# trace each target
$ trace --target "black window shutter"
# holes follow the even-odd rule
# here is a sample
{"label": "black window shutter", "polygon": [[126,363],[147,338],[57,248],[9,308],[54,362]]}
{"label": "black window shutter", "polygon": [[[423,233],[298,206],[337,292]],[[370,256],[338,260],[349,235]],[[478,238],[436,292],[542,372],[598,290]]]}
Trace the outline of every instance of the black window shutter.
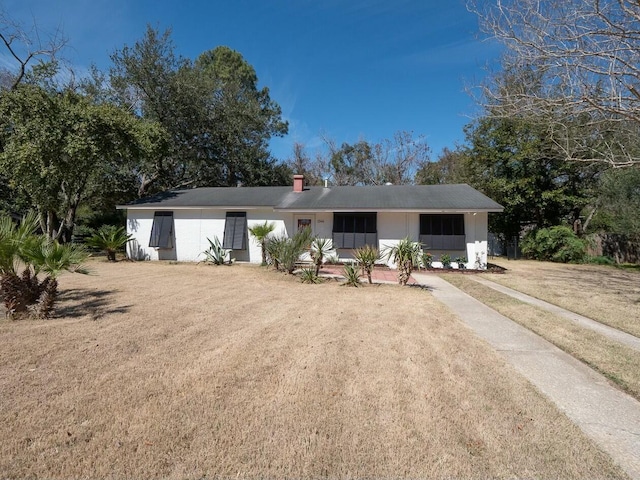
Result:
{"label": "black window shutter", "polygon": [[150,247],[165,248],[172,248],[173,226],[173,212],[160,211],[154,213],[154,217],[149,244]]}
{"label": "black window shutter", "polygon": [[235,250],[242,250],[246,249],[247,224],[246,219],[246,212],[227,212],[226,217],[225,229],[223,243],[223,248]]}
{"label": "black window shutter", "polygon": [[464,250],[465,246],[464,214],[420,214],[420,231],[421,241],[425,243],[427,248],[431,249],[458,250]]}
{"label": "black window shutter", "polygon": [[370,245],[377,246],[377,213],[357,213],[334,213],[333,230],[332,228],[334,248],[358,248],[368,244]]}

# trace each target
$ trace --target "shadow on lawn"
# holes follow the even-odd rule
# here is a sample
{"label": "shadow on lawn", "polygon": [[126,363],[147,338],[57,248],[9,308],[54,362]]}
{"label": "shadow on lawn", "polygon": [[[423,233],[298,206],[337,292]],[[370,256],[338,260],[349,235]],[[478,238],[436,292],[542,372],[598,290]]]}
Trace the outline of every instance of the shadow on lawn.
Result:
{"label": "shadow on lawn", "polygon": [[70,289],[61,292],[55,315],[57,317],[77,318],[90,314],[93,320],[97,320],[107,314],[118,313],[125,313],[129,311],[131,305],[113,305],[116,291],[100,290]]}

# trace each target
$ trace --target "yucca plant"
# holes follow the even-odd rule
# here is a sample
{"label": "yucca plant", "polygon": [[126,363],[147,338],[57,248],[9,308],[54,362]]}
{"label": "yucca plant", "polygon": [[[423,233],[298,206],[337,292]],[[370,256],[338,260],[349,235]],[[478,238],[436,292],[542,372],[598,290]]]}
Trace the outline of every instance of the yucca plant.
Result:
{"label": "yucca plant", "polygon": [[325,264],[334,265],[336,265],[340,263],[340,261],[339,256],[335,253],[332,254],[325,257]]}
{"label": "yucca plant", "polygon": [[125,228],[111,225],[102,225],[94,235],[87,240],[87,245],[94,247],[106,252],[108,261],[116,262],[116,252],[123,250],[126,245],[131,239],[132,235],[131,234],[127,234]]}
{"label": "yucca plant", "polygon": [[322,283],[322,278],[318,276],[313,268],[303,268],[300,273],[301,283],[317,284]]}
{"label": "yucca plant", "polygon": [[[207,239],[210,245],[210,247],[202,253],[205,255],[205,262],[211,263],[215,265],[222,265],[226,263],[230,252],[230,250],[223,248],[218,237],[214,237],[213,241],[208,238]],[[230,261],[227,263],[231,263]]]}
{"label": "yucca plant", "polygon": [[267,265],[267,243],[269,235],[273,232],[275,228],[275,224],[272,222],[265,221],[264,224],[258,224],[251,227],[249,229],[250,234],[260,243],[262,256],[262,266]]}
{"label": "yucca plant", "polygon": [[319,272],[322,265],[329,252],[333,249],[331,239],[323,238],[314,238],[311,243],[311,247],[310,251],[311,257],[315,266],[315,272],[316,276],[319,275]]}
{"label": "yucca plant", "polygon": [[275,270],[280,270],[281,266],[281,262],[283,246],[287,242],[288,238],[283,236],[278,236],[276,237],[269,237],[266,242],[265,247],[267,255],[267,262],[274,266]]}
{"label": "yucca plant", "polygon": [[372,284],[372,272],[376,262],[378,261],[380,257],[378,249],[369,245],[365,245],[364,247],[359,248],[354,251],[354,257],[362,269],[363,273],[367,275],[369,285]]}
{"label": "yucca plant", "polygon": [[296,232],[293,237],[284,239],[279,251],[280,257],[279,262],[283,270],[290,274],[295,270],[296,264],[299,260],[301,255],[308,249],[312,239],[311,229],[307,227]]}
{"label": "yucca plant", "polygon": [[397,244],[391,247],[386,247],[384,253],[385,258],[395,263],[398,270],[398,278],[399,284],[403,285],[407,284],[414,268],[419,267],[422,255],[422,245],[418,242],[414,242],[407,237],[398,242]]}
{"label": "yucca plant", "polygon": [[360,270],[357,265],[351,264],[345,264],[344,269],[345,282],[343,285],[356,287],[360,287],[360,280],[359,276],[360,274]]}

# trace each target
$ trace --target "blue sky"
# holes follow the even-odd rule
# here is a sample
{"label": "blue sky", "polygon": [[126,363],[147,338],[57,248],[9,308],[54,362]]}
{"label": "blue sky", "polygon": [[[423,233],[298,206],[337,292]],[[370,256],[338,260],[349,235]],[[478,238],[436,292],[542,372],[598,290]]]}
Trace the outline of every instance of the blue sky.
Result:
{"label": "blue sky", "polygon": [[261,86],[269,87],[273,99],[281,105],[284,118],[289,121],[289,136],[272,141],[272,154],[283,160],[290,155],[294,141],[305,144],[311,153],[322,148],[321,135],[334,139],[338,144],[363,139],[373,142],[392,137],[395,131],[408,130],[426,137],[434,160],[443,147],[453,147],[464,140],[462,128],[478,110],[465,88],[482,80],[486,63],[497,59],[500,50],[494,43],[479,40],[477,17],[466,10],[464,0],[279,0],[190,1],[134,0],[0,0],[0,4],[11,17],[28,22],[35,21],[46,31],[61,25],[70,42],[65,57],[80,71],[94,62],[101,69],[108,69],[110,53],[126,44],[132,44],[141,37],[148,23],[163,30],[170,27],[179,54],[193,59],[203,52],[224,44],[240,52],[255,67]]}

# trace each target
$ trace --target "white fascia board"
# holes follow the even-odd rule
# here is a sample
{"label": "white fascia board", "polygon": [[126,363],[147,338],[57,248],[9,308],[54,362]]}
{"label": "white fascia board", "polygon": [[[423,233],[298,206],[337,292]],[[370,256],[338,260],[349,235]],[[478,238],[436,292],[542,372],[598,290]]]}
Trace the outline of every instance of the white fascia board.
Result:
{"label": "white fascia board", "polygon": [[359,208],[348,208],[326,209],[282,209],[274,208],[274,211],[279,212],[302,213],[329,213],[372,212],[397,213],[490,213],[494,212],[499,213],[504,210],[492,209],[381,209]]}
{"label": "white fascia board", "polygon": [[361,208],[312,209],[298,209],[276,208],[265,206],[166,206],[157,205],[155,206],[141,205],[117,205],[115,209],[136,210],[191,210],[195,209],[214,210],[248,210],[267,209],[271,208],[274,212],[297,213],[325,213],[372,212],[399,213],[499,213],[503,211],[498,209],[383,209]]}

